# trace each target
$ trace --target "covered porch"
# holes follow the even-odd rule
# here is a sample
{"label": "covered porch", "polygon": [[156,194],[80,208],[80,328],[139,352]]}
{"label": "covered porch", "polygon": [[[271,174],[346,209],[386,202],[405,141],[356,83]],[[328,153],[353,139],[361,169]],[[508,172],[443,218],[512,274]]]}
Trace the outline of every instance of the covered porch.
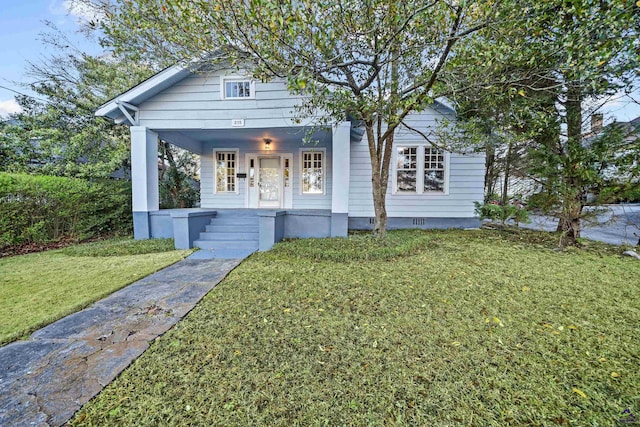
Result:
{"label": "covered porch", "polygon": [[[284,238],[327,237],[346,236],[348,227],[351,122],[342,122],[330,128],[309,134],[309,129],[304,127],[216,129],[186,129],[152,128],[145,126],[131,126],[131,137],[134,237],[139,239],[173,237],[177,249],[197,247],[212,249],[240,247],[244,249],[267,250]],[[201,191],[200,208],[159,210],[157,149],[159,138],[201,156]],[[309,135],[311,142],[304,142]]]}

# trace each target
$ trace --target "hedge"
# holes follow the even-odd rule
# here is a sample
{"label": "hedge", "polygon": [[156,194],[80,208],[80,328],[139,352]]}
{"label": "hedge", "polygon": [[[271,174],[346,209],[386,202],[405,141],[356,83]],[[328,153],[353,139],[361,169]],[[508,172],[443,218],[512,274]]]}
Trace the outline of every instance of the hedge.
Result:
{"label": "hedge", "polygon": [[131,233],[132,227],[130,182],[113,180],[89,181],[83,179],[36,175],[0,173],[0,247],[10,246],[28,243],[40,243],[53,242],[63,239],[84,239],[98,235]]}

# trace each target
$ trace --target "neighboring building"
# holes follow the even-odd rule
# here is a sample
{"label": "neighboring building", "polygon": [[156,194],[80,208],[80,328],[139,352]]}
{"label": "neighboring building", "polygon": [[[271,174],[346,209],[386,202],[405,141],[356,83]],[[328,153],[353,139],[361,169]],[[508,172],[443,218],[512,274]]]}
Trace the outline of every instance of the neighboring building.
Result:
{"label": "neighboring building", "polygon": [[[300,123],[295,117],[294,108],[302,99],[288,92],[285,81],[260,82],[228,70],[204,73],[195,73],[174,65],[101,106],[96,114],[131,126],[133,201],[135,238],[175,236],[177,247],[199,246],[217,248],[205,240],[233,240],[233,235],[217,236],[215,232],[242,232],[242,224],[250,225],[252,242],[263,251],[283,238],[346,236],[348,229],[372,229],[374,214],[371,185],[371,170],[368,145],[362,129],[348,121],[336,124],[332,129],[316,130],[313,136],[316,143],[306,144],[302,141],[313,123]],[[404,130],[396,133],[387,203],[389,228],[433,228],[477,226],[473,202],[483,200],[484,156],[447,153],[430,146],[420,135]],[[201,155],[201,209],[158,211],[157,166],[157,148],[158,138]],[[435,103],[433,107],[407,117],[406,123],[427,133],[439,117],[455,118],[454,112],[443,104]]]}
{"label": "neighboring building", "polygon": [[[627,122],[622,122],[614,121],[603,127],[603,114],[594,114],[591,119],[591,130],[585,137],[585,146],[589,147],[595,138],[607,135],[613,138],[618,143],[615,147],[615,158],[619,159],[632,154],[637,150],[637,144],[640,139],[640,116]],[[620,181],[629,181],[638,178],[632,176],[629,172],[620,170],[614,165],[609,165],[601,172],[604,178],[613,182]],[[630,166],[629,171],[634,167]]]}

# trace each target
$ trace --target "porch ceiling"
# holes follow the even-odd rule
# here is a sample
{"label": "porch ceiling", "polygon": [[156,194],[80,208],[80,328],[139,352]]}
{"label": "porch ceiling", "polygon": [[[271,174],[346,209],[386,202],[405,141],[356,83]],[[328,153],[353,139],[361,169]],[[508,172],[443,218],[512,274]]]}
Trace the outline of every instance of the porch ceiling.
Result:
{"label": "porch ceiling", "polygon": [[[309,128],[299,127],[293,128],[247,128],[200,130],[156,130],[160,138],[182,148],[193,152],[197,154],[202,154],[203,150],[203,144],[212,142],[224,146],[232,146],[237,143],[247,141],[263,142],[265,138],[269,138],[275,143],[300,142],[307,134]],[[314,132],[312,138],[324,143],[330,143],[332,136],[331,130],[323,130]]]}

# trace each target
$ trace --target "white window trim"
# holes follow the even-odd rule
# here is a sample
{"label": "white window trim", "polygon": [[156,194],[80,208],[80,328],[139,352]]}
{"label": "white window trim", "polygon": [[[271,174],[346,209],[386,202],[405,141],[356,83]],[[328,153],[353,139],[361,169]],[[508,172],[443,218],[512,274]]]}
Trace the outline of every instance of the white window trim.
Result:
{"label": "white window trim", "polygon": [[[244,100],[255,99],[255,80],[245,76],[235,75],[230,75],[226,76],[220,76],[220,95],[222,100]],[[250,97],[226,97],[226,82],[235,81],[250,82]]]}
{"label": "white window trim", "polygon": [[[306,197],[315,197],[322,196],[326,195],[327,167],[327,163],[326,148],[307,148],[299,150],[298,160],[299,166],[299,182],[300,186],[299,190],[299,194]],[[303,178],[304,180],[303,171],[304,167],[303,154],[306,153],[313,153],[316,152],[322,152],[322,172],[323,176],[322,183],[322,193],[306,193],[303,191],[304,185]]]}
{"label": "white window trim", "polygon": [[[239,149],[235,148],[217,148],[213,150],[213,182],[213,193],[222,195],[239,194],[239,180],[236,175],[241,172],[239,168],[240,164],[239,159]],[[231,152],[235,153],[235,170],[236,174],[235,183],[235,191],[227,191],[219,192],[217,189],[217,154],[220,152]]]}
{"label": "white window trim", "polygon": [[[407,196],[444,196],[449,195],[450,171],[450,152],[444,150],[444,162],[445,166],[444,183],[444,187],[443,191],[424,191],[425,153],[425,149],[431,145],[424,143],[408,142],[406,143],[395,143],[394,146],[392,163],[393,167],[392,174],[392,195],[404,197]],[[412,148],[417,148],[416,188],[416,192],[399,192],[397,188],[397,166],[398,156],[397,149],[401,147]]]}

